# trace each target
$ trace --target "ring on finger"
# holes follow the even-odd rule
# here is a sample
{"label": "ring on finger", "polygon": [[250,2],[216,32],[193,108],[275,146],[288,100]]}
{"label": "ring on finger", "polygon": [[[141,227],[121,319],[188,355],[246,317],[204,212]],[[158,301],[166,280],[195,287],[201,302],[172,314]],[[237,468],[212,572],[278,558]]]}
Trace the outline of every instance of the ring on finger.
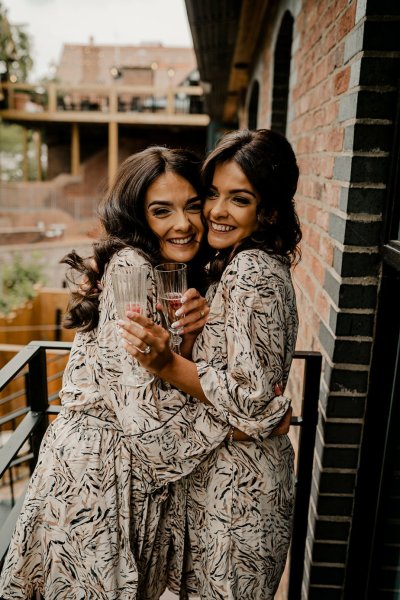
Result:
{"label": "ring on finger", "polygon": [[141,349],[136,347],[137,350],[141,353],[147,355],[151,352],[151,347],[150,345],[146,345],[146,346],[142,351]]}
{"label": "ring on finger", "polygon": [[200,317],[203,318],[204,318],[205,314],[205,312],[204,311],[200,311]]}

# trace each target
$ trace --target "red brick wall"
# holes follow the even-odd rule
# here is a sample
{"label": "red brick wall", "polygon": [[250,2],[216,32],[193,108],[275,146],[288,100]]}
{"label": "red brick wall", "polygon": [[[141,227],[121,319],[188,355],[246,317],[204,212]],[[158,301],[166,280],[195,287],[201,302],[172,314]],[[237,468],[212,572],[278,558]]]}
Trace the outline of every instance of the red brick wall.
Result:
{"label": "red brick wall", "polygon": [[[300,320],[298,349],[321,351],[323,358],[323,367],[305,570],[304,599],[342,598],[346,575],[346,558],[349,541],[364,414],[367,399],[377,300],[381,268],[380,249],[385,196],[393,134],[398,71],[392,50],[396,50],[395,21],[390,22],[378,2],[349,0],[307,0],[297,2],[281,1],[270,4],[263,24],[251,75],[240,126],[247,126],[246,110],[254,80],[260,85],[258,127],[271,127],[274,91],[274,52],[282,20],[287,10],[293,10],[293,33],[286,134],[296,151],[301,174],[296,199],[297,207],[303,230],[302,260],[293,273],[296,288]],[[294,369],[291,375],[291,393],[296,397],[299,393],[299,374]]]}
{"label": "red brick wall", "polygon": [[[291,119],[288,125],[287,134],[296,152],[301,174],[296,200],[303,231],[302,260],[294,271],[299,307],[302,316],[299,343],[302,348],[321,350],[319,339],[319,318],[329,323],[329,298],[324,289],[325,270],[332,267],[334,243],[329,234],[329,215],[339,208],[341,186],[333,179],[335,157],[343,150],[344,128],[337,120],[340,96],[348,90],[350,74],[350,65],[343,66],[343,59],[345,38],[354,25],[356,2],[348,4],[347,0],[328,2],[321,0],[307,0],[295,21],[294,28],[294,54],[292,58],[290,96],[289,102]],[[264,33],[265,44],[261,51],[254,69],[254,77],[260,82],[260,90],[258,127],[270,127],[271,116],[274,44],[285,8],[284,4],[269,16]]]}
{"label": "red brick wall", "polygon": [[297,154],[301,175],[297,197],[297,204],[303,231],[302,253],[303,259],[295,271],[295,278],[298,284],[298,298],[300,311],[302,315],[300,339],[304,347],[316,350],[322,350],[319,340],[319,318],[329,324],[329,297],[324,289],[325,271],[333,266],[333,242],[329,233],[329,215],[339,207],[340,187],[333,178],[335,157],[343,148],[344,129],[337,121],[340,95],[347,91],[351,66],[343,66],[344,39],[354,25],[355,1],[349,6],[347,0],[331,2],[307,0],[295,23],[295,35],[298,39],[298,49],[292,60],[294,83],[291,93],[291,103],[293,118],[289,125],[288,134]]}

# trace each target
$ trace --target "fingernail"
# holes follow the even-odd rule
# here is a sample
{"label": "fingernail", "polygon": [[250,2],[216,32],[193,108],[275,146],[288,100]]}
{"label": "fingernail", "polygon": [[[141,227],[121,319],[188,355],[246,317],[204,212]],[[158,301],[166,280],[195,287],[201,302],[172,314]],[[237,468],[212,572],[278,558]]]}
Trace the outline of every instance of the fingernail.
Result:
{"label": "fingernail", "polygon": [[181,316],[182,313],[183,315],[183,309],[177,309],[179,310],[175,311],[175,315],[179,317]]}
{"label": "fingernail", "polygon": [[123,320],[119,319],[117,322],[117,325],[120,326],[124,326],[125,322]]}
{"label": "fingernail", "polygon": [[178,321],[174,322],[171,325],[172,328],[178,328],[180,324],[180,322]]}
{"label": "fingernail", "polygon": [[182,296],[181,299],[181,304],[183,304],[187,301],[186,297]]}

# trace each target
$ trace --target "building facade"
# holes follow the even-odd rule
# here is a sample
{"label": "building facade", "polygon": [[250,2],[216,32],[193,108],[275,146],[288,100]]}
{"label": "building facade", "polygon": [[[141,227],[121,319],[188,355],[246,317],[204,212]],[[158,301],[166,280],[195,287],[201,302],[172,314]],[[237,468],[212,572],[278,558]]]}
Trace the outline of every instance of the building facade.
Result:
{"label": "building facade", "polygon": [[152,85],[164,88],[170,85],[181,85],[183,81],[190,73],[196,69],[196,60],[193,48],[189,47],[169,47],[159,43],[135,45],[124,45],[96,44],[92,38],[88,44],[63,44],[60,60],[56,72],[56,76],[59,81],[68,85],[91,84],[109,85],[117,78],[120,84],[131,85]]}
{"label": "building facade", "polygon": [[399,365],[399,285],[400,259],[399,138],[400,4],[391,0],[237,0],[220,2],[185,0],[198,63],[211,121],[209,140],[210,147],[221,132],[237,127],[270,128],[285,133],[297,154],[301,174],[296,200],[303,231],[302,259],[294,272],[300,318],[299,349],[320,351],[324,359],[302,594],[308,600],[400,598],[400,533],[398,420],[400,400]]}

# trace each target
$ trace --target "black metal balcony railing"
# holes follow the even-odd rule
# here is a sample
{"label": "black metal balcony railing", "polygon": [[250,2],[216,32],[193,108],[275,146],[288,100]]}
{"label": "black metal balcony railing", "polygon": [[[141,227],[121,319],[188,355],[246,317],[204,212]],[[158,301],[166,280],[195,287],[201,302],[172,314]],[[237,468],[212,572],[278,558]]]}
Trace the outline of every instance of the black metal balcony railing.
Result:
{"label": "black metal balcony railing", "polygon": [[[49,342],[33,341],[19,352],[0,372],[0,392],[27,366],[27,406],[0,420],[0,425],[22,416],[23,419],[0,452],[0,479],[12,464],[18,463],[18,452],[30,437],[31,451],[21,459],[29,462],[32,470],[37,461],[40,445],[48,424],[48,416],[58,414],[61,406],[48,404],[56,395],[49,399],[46,359],[46,350],[70,350],[71,344],[67,342]],[[292,425],[300,427],[297,457],[297,483],[293,530],[290,554],[289,589],[288,600],[300,600],[303,575],[308,513],[311,487],[313,459],[318,413],[318,404],[322,357],[318,352],[295,352],[295,360],[304,361],[303,391],[301,401],[301,414],[292,418]],[[0,531],[0,568],[3,563],[23,500],[23,493],[12,508]]]}

